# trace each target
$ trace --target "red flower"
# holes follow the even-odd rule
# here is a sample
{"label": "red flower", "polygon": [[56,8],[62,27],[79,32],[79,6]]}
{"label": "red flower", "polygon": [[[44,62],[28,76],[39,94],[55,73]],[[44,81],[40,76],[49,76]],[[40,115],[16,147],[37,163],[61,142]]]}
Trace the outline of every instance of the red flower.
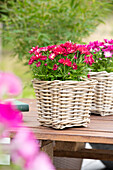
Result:
{"label": "red flower", "polygon": [[84,56],[85,60],[84,62],[85,62],[90,65],[92,65],[94,62],[93,55],[90,56],[86,57],[88,56]]}
{"label": "red flower", "polygon": [[72,61],[71,63],[70,59],[66,58],[66,60],[63,58],[61,58],[61,60],[60,58],[58,62],[64,65],[65,66],[66,65],[70,67],[72,66]]}
{"label": "red flower", "polygon": [[64,64],[65,60],[66,59],[62,58],[61,59],[60,58],[58,62],[62,64]]}
{"label": "red flower", "polygon": [[65,43],[60,45],[61,47],[66,49],[66,53],[64,50],[65,53],[62,54],[65,56],[66,56],[71,53],[74,53],[75,52],[77,48],[76,43],[74,44],[68,41]]}
{"label": "red flower", "polygon": [[66,42],[66,43],[59,45],[62,47],[68,48],[69,47],[73,45],[74,44],[69,41]]}
{"label": "red flower", "polygon": [[71,63],[70,59],[66,58],[64,65],[66,65],[70,67],[72,66],[72,61]]}
{"label": "red flower", "polygon": [[31,65],[33,62],[38,60],[39,58],[39,56],[35,55],[37,56],[32,56],[30,59],[28,64]]}
{"label": "red flower", "polygon": [[50,45],[52,46],[48,46],[48,49],[49,51],[56,47],[56,45]]}
{"label": "red flower", "polygon": [[54,64],[53,67],[54,72],[56,70],[58,69],[56,68],[60,67],[56,64]]}
{"label": "red flower", "polygon": [[28,63],[30,65],[35,61],[31,59],[30,59]]}
{"label": "red flower", "polygon": [[34,47],[32,47],[32,49],[28,52],[31,54],[35,52],[38,48],[38,46]]}
{"label": "red flower", "polygon": [[49,59],[54,60],[55,56],[57,56],[53,53],[52,52],[49,56]]}
{"label": "red flower", "polygon": [[47,56],[42,56],[41,55],[40,60],[46,60],[47,58]]}
{"label": "red flower", "polygon": [[90,55],[90,54],[87,48],[82,46],[80,47],[78,47],[77,50],[80,51],[81,54]]}
{"label": "red flower", "polygon": [[77,68],[77,66],[75,62],[74,62],[72,66],[73,70],[76,70]]}
{"label": "red flower", "polygon": [[62,55],[66,53],[66,49],[62,47],[60,45],[58,46],[57,47],[53,49],[53,51],[55,54],[56,55],[62,54]]}
{"label": "red flower", "polygon": [[40,47],[39,50],[42,51],[48,51],[48,47]]}
{"label": "red flower", "polygon": [[67,48],[67,52],[70,53],[74,53],[75,52],[75,48],[69,47],[71,48]]}
{"label": "red flower", "polygon": [[36,62],[36,66],[39,67],[41,64],[40,60],[37,64]]}

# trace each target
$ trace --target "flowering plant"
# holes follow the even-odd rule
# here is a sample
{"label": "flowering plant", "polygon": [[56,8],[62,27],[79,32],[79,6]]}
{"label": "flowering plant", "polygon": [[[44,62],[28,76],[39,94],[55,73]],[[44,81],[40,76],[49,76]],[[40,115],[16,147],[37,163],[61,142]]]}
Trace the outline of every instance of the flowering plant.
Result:
{"label": "flowering plant", "polygon": [[[11,131],[16,133],[9,146],[5,147],[4,147],[0,145],[0,152],[4,153],[5,151],[9,151],[11,158],[12,162],[9,167],[7,165],[7,170],[15,169],[16,170],[43,170],[56,170],[47,154],[41,151],[40,150],[40,145],[32,131],[27,127],[24,125],[22,121],[23,117],[22,113],[15,107],[12,101],[13,100],[4,100],[5,97],[14,96],[19,94],[22,90],[21,83],[20,79],[13,74],[11,73],[5,73],[0,71],[0,139],[3,139],[3,137],[10,137],[10,133]],[[3,169],[5,169],[4,166]]]}
{"label": "flowering plant", "polygon": [[32,55],[29,61],[29,65],[31,65],[31,70],[32,68],[34,78],[36,78],[40,80],[45,80],[49,81],[54,80],[76,80],[78,81],[82,79],[82,78],[86,78],[89,71],[89,65],[92,65],[94,61],[93,56],[88,50],[85,46],[86,45],[81,45],[67,41],[66,43],[58,45],[54,45],[45,47],[40,47],[40,48],[37,46],[32,48],[29,52]]}
{"label": "flowering plant", "polygon": [[86,46],[87,48],[92,54],[95,61],[92,65],[92,71],[96,72],[103,71],[112,72],[113,70],[113,40],[104,39],[104,41],[102,42],[95,41],[93,42],[88,42],[90,43]]}

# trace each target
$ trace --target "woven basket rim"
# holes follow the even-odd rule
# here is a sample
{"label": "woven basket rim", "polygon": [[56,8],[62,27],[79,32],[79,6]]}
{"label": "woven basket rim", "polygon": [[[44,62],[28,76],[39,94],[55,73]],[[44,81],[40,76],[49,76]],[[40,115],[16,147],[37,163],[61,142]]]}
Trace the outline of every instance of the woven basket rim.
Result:
{"label": "woven basket rim", "polygon": [[102,72],[89,72],[90,77],[91,76],[100,77],[98,78],[103,77],[101,78],[106,77],[112,77],[113,79],[113,72],[107,73],[109,72],[104,71]]}
{"label": "woven basket rim", "polygon": [[60,83],[67,82],[90,82],[88,83],[92,82],[96,82],[96,80],[94,80],[88,79],[90,80],[87,79],[82,81],[70,80],[61,81],[63,80],[57,80],[47,81],[39,80],[36,78],[35,78],[31,80],[32,82],[36,80],[36,81],[43,82],[62,82]]}

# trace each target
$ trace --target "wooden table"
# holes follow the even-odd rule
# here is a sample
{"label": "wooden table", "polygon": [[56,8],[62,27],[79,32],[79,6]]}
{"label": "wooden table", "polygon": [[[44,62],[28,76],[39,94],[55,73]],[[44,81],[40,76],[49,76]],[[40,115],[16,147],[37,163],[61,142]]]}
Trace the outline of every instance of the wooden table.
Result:
{"label": "wooden table", "polygon": [[87,142],[90,143],[98,143],[109,144],[113,144],[113,116],[110,116],[102,117],[99,115],[91,115],[91,119],[90,123],[88,127],[77,127],[69,128],[62,130],[58,130],[46,127],[40,126],[37,120],[36,105],[36,100],[30,99],[21,99],[21,101],[28,103],[30,107],[30,111],[28,112],[23,112],[24,118],[24,123],[29,127],[30,127],[35,134],[36,138],[42,141],[46,146],[46,144],[50,144],[50,142],[55,141],[56,145],[54,146],[53,155],[55,156],[62,157],[81,158],[97,159],[102,160],[112,160],[113,162],[113,151],[103,150],[89,149],[85,149],[83,144]]}

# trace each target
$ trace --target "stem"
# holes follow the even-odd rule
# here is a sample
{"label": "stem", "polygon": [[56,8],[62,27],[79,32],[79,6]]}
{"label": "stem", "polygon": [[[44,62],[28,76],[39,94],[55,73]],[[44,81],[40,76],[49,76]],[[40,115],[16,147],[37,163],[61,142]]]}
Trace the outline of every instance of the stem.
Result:
{"label": "stem", "polygon": [[[80,63],[79,62],[79,57],[78,59],[79,55],[79,52],[77,52],[77,53],[76,57],[77,55],[76,64]],[[77,63],[77,61],[78,61],[78,62]]]}
{"label": "stem", "polygon": [[65,64],[64,66],[64,76],[63,76],[65,80]]}

